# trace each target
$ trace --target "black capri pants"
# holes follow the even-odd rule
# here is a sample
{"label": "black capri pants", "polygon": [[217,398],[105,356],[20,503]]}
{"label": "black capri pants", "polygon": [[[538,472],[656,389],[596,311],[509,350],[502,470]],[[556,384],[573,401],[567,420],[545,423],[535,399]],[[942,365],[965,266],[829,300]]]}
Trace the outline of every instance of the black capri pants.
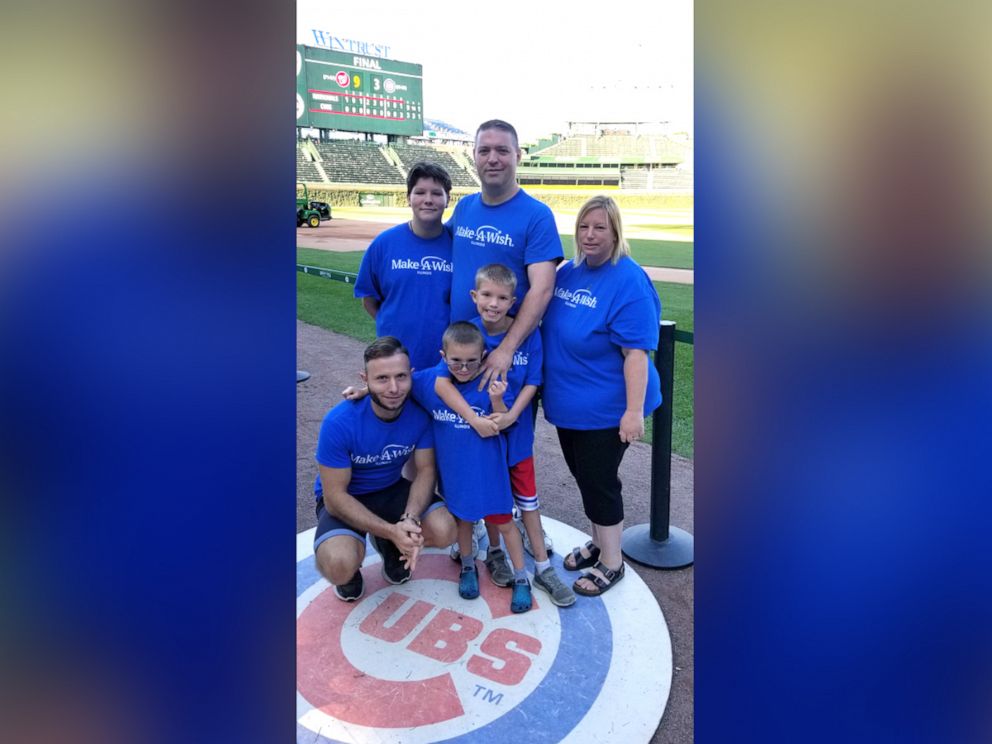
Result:
{"label": "black capri pants", "polygon": [[586,516],[595,524],[606,526],[618,525],[623,520],[622,485],[618,475],[619,467],[629,443],[620,441],[619,427],[596,430],[579,430],[556,427],[558,437],[565,461],[579,488]]}

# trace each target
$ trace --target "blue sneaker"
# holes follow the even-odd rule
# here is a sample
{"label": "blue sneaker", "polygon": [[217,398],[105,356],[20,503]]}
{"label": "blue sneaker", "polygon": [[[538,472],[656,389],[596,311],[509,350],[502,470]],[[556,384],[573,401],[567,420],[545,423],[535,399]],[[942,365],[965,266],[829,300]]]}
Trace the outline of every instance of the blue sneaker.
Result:
{"label": "blue sneaker", "polygon": [[474,599],[479,597],[479,587],[477,569],[474,567],[463,567],[461,571],[459,583],[459,594],[462,598],[469,599]]}
{"label": "blue sneaker", "polygon": [[532,599],[530,582],[526,579],[514,580],[511,599],[511,611],[514,613],[523,613],[529,611],[532,607]]}

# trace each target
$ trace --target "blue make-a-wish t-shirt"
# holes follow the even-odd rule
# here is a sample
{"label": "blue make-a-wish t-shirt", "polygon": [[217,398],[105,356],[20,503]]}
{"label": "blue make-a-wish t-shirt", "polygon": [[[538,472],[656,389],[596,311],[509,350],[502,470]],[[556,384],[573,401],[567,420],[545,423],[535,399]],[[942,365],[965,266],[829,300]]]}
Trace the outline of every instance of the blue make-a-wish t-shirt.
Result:
{"label": "blue make-a-wish t-shirt", "polygon": [[[617,428],[626,407],[626,389],[623,371],[624,357],[620,347],[655,351],[658,341],[661,304],[653,285],[643,269],[626,255],[615,266],[608,261],[597,267],[569,262],[557,274],[555,290],[541,325],[545,364],[542,399],[546,420],[559,427],[583,430]],[[650,357],[643,414],[647,417],[661,402],[660,379]]]}
{"label": "blue make-a-wish t-shirt", "polygon": [[[508,373],[507,391],[504,395],[504,402],[508,409],[511,408],[525,385],[540,386],[542,381],[543,349],[540,332],[536,329],[521,344],[515,353]],[[526,408],[520,415],[514,425],[503,431],[507,438],[508,452],[508,464],[512,466],[533,455],[534,425],[530,409]],[[492,352],[503,340],[506,333],[491,335],[487,332],[480,316],[476,316],[471,322],[481,329],[487,352]]]}
{"label": "blue make-a-wish t-shirt", "polygon": [[526,269],[527,265],[549,260],[556,264],[563,259],[562,245],[551,210],[546,206],[520,189],[510,200],[495,206],[485,205],[479,192],[460,199],[448,223],[453,232],[453,267],[450,321],[468,320],[479,314],[469,292],[475,288],[475,274],[481,266],[492,263],[503,263],[514,272],[517,278],[516,301],[508,314],[515,315],[530,287]]}
{"label": "blue make-a-wish t-shirt", "polygon": [[[446,365],[442,362],[433,369],[415,372],[413,376],[413,397],[433,419],[436,458],[440,489],[449,510],[455,517],[467,521],[474,521],[490,515],[511,513],[513,504],[507,466],[506,440],[502,434],[486,438],[480,437],[469,424],[443,402],[434,390],[436,378],[442,369],[446,372]],[[452,382],[475,412],[485,415],[492,412],[488,392],[476,390],[478,379],[461,384],[452,378]]]}
{"label": "blue make-a-wish t-shirt", "polygon": [[[390,421],[385,421],[375,416],[370,396],[357,401],[342,401],[325,415],[319,433],[316,455],[317,462],[321,465],[334,468],[351,468],[351,479],[347,489],[349,494],[356,497],[381,490],[395,483],[400,479],[403,466],[411,456],[415,449],[430,449],[434,447],[434,437],[430,419],[423,409],[411,401],[407,401],[398,417]],[[318,501],[322,499],[322,485],[318,474],[315,483],[315,494]]]}
{"label": "blue make-a-wish t-shirt", "polygon": [[379,301],[380,305],[376,320],[377,336],[391,335],[397,337],[410,352],[411,366],[415,369],[427,369],[436,365],[440,357],[441,339],[449,321],[452,273],[453,269],[450,230],[444,229],[438,237],[431,239],[419,238],[406,223],[388,229],[375,238],[367,250],[360,265],[354,291],[355,298],[371,297]]}

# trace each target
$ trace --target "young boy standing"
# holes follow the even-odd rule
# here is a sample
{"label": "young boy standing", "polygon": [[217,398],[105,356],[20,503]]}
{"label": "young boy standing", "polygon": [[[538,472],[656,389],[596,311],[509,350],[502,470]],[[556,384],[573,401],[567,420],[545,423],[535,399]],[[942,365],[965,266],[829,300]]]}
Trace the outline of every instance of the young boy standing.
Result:
{"label": "young boy standing", "polygon": [[[475,413],[464,395],[465,386],[456,388],[445,375],[438,375],[434,390],[444,403],[469,423],[478,435],[484,439],[506,430],[509,472],[514,502],[520,514],[535,560],[534,584],[548,594],[554,604],[564,607],[575,603],[575,594],[561,580],[551,565],[540,517],[533,458],[534,424],[531,408],[534,396],[542,381],[541,372],[543,357],[540,333],[535,331],[527,336],[515,352],[506,385],[509,410],[494,408],[494,413],[484,419]],[[479,315],[470,321],[481,331],[487,353],[498,346],[515,321],[508,313],[515,301],[516,275],[503,264],[488,264],[477,270],[474,288],[470,293]],[[490,547],[485,561],[492,582],[505,587],[512,579],[505,555],[499,546],[499,535],[492,525],[486,524]],[[459,555],[473,547],[459,540]]]}

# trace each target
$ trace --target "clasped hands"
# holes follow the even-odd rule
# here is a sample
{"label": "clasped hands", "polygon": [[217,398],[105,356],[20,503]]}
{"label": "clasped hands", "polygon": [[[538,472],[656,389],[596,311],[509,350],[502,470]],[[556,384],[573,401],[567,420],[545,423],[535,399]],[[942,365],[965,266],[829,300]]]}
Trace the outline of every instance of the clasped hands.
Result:
{"label": "clasped hands", "polygon": [[393,536],[389,538],[395,544],[401,555],[401,560],[407,569],[412,572],[415,568],[418,556],[424,544],[424,540],[421,527],[409,515],[404,515],[393,527]]}

